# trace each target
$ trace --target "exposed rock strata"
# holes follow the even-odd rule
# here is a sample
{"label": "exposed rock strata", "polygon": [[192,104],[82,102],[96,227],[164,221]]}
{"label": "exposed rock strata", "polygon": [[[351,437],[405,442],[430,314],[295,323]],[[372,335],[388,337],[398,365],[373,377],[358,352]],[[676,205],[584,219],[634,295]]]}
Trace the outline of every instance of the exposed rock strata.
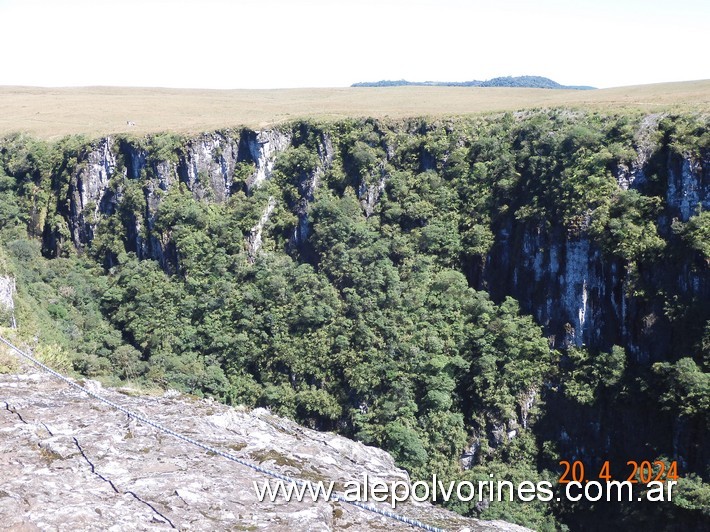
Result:
{"label": "exposed rock strata", "polygon": [[[604,255],[587,236],[588,220],[583,221],[577,234],[571,235],[557,227],[545,228],[509,220],[495,229],[495,243],[480,272],[469,272],[473,287],[488,290],[496,301],[510,295],[520,301],[522,311],[533,313],[556,347],[584,344],[595,349],[608,349],[615,344],[622,345],[641,362],[662,358],[670,347],[656,341],[665,322],[651,319],[663,313],[663,303],[642,303],[628,295],[628,274],[622,261]],[[262,131],[232,130],[204,134],[180,141],[168,161],[137,142],[122,140],[119,145],[110,136],[89,147],[71,180],[67,221],[74,247],[82,250],[92,241],[98,218],[111,214],[122,199],[121,189],[109,186],[110,179],[119,171],[128,179],[143,180],[145,207],[126,228],[128,251],[135,251],[139,257],[156,259],[167,271],[175,271],[177,259],[167,236],[154,231],[155,218],[163,193],[182,184],[199,200],[223,202],[238,189],[251,193],[271,177],[277,155],[298,143],[292,132],[275,129]],[[710,209],[710,160],[698,160],[659,148],[658,126],[662,115],[652,114],[642,119],[633,146],[638,155],[630,162],[615,169],[620,189],[641,189],[648,185],[649,168],[663,177],[658,194],[664,195],[667,217],[659,221],[659,227],[667,232],[673,219],[686,222],[697,211]],[[297,204],[290,207],[298,219],[290,242],[294,247],[304,244],[310,231],[309,209],[323,176],[337,155],[337,139],[318,131],[316,170],[299,177]],[[371,216],[387,183],[386,159],[373,175],[354,184],[365,215]],[[268,201],[261,217],[244,239],[250,260],[254,260],[268,231],[263,229],[275,209],[288,207]],[[675,272],[677,289],[699,298],[710,298],[710,286],[690,267]],[[235,183],[235,170],[241,163],[253,172]],[[422,153],[422,168],[434,167],[429,155]],[[59,245],[54,236],[44,243],[47,250]],[[395,149],[388,144],[384,150],[389,161]]]}

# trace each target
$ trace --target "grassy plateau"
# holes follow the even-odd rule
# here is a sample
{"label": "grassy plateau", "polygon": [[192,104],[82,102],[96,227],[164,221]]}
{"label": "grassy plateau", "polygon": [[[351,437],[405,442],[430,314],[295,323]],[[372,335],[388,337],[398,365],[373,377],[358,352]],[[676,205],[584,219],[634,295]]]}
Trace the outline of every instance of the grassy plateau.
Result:
{"label": "grassy plateau", "polygon": [[261,128],[301,118],[336,119],[348,117],[406,118],[416,116],[439,117],[553,107],[587,108],[603,110],[630,108],[653,112],[672,109],[701,110],[710,107],[710,80],[633,86],[588,91],[510,88],[425,87],[279,89],[275,90],[214,90],[147,88],[93,87],[72,88],[0,87],[0,135],[16,132],[25,132],[48,139],[74,134],[97,136],[113,133],[143,134],[169,130],[175,132],[188,133],[242,126]]}

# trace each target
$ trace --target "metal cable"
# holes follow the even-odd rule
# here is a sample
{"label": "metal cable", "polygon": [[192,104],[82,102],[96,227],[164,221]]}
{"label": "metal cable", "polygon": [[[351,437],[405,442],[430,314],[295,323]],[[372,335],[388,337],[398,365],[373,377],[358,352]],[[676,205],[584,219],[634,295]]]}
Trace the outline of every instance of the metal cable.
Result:
{"label": "metal cable", "polygon": [[[236,456],[203,443],[181,434],[130,410],[83,387],[21,350],[6,339],[0,335],[0,340],[17,353],[34,364],[72,387],[105,404],[145,424],[185,442],[266,475],[299,486],[303,486],[307,483],[302,480],[293,478],[251,463]],[[358,501],[350,500],[344,496],[337,493],[331,493],[329,500],[342,502],[379,515],[431,532],[447,532],[443,529],[438,528],[408,517]]]}

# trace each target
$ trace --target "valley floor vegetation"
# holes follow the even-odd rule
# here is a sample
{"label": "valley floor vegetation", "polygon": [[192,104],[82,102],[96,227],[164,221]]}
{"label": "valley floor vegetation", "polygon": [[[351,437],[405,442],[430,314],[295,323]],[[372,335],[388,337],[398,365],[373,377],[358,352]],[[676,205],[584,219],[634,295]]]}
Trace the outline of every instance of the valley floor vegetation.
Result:
{"label": "valley floor vegetation", "polygon": [[[609,459],[615,479],[627,472],[627,460],[680,461],[680,484],[672,504],[451,502],[452,509],[467,515],[508,520],[540,530],[644,529],[701,530],[710,522],[710,282],[710,213],[706,212],[710,151],[707,113],[647,116],[639,112],[597,113],[561,109],[442,120],[351,120],[291,123],[281,127],[290,141],[276,156],[267,180],[259,186],[249,184],[258,167],[248,151],[240,148],[224,194],[216,190],[214,175],[203,172],[187,180],[187,151],[193,139],[175,134],[115,137],[109,148],[114,162],[95,202],[85,202],[97,185],[88,180],[89,153],[101,143],[77,136],[50,142],[21,134],[0,140],[0,274],[15,276],[17,333],[57,367],[116,384],[129,382],[168,387],[234,404],[263,406],[312,428],[334,431],[388,450],[413,477],[455,480],[559,481],[562,460],[582,460],[591,472]],[[536,306],[565,295],[534,277],[517,279],[523,269],[503,267],[531,255],[529,234],[542,235],[556,245],[586,242],[590,262],[616,274],[614,301],[623,301],[625,321],[587,331],[584,343],[570,322],[536,321]],[[668,190],[679,175],[699,178],[700,204],[674,206]],[[247,131],[217,132],[241,147]],[[522,282],[532,290],[530,298],[513,299]],[[261,219],[261,248],[253,246]]]}

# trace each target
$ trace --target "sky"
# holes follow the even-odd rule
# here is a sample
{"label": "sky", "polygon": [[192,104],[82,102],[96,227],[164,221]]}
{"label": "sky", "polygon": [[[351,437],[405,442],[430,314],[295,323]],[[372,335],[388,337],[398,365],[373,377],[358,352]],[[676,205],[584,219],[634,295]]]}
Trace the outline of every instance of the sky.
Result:
{"label": "sky", "polygon": [[481,80],[508,75],[542,75],[564,84],[606,87],[710,78],[710,2],[706,0],[497,0],[199,0],[0,0],[0,85],[75,86],[99,85],[204,88],[346,87],[355,82],[389,79],[452,81]]}

